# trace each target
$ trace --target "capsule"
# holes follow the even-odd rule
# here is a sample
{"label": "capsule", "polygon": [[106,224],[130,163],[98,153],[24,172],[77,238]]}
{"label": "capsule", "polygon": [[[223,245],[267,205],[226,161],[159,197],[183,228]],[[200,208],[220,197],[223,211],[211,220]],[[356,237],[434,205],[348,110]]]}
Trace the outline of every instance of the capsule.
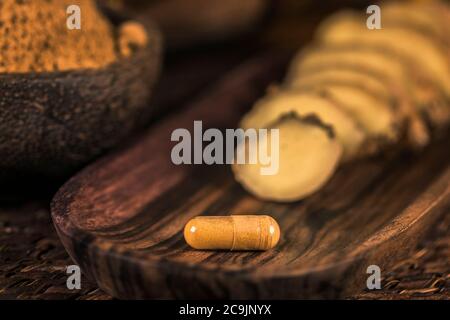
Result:
{"label": "capsule", "polygon": [[185,241],[193,248],[201,250],[261,251],[274,248],[278,243],[280,236],[280,229],[278,224],[271,216],[255,215],[235,215],[231,216],[203,216],[195,217],[186,224],[184,231]]}

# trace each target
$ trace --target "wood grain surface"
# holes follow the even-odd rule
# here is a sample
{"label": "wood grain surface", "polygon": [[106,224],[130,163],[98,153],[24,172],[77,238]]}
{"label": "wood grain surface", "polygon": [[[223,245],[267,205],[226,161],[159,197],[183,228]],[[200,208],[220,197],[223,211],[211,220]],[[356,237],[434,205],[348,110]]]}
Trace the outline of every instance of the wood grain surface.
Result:
{"label": "wood grain surface", "polygon": [[[150,129],[138,140],[92,165],[66,183],[53,200],[52,213],[55,226],[64,245],[72,257],[103,290],[118,298],[327,298],[344,297],[361,291],[366,285],[366,268],[373,263],[386,270],[398,259],[409,254],[434,221],[448,212],[450,201],[450,174],[448,141],[438,142],[419,155],[400,153],[381,158],[358,162],[342,168],[324,190],[302,202],[286,205],[258,201],[233,181],[228,167],[174,166],[170,160],[170,134],[176,128],[192,128],[194,120],[203,120],[204,127],[233,128],[241,115],[262,92],[266,86],[280,75],[285,61],[269,55],[251,60],[232,72],[204,96]],[[277,219],[283,232],[279,247],[267,252],[222,252],[196,251],[187,247],[182,236],[182,228],[189,219],[198,215],[250,214],[269,214]]]}
{"label": "wood grain surface", "polygon": [[[48,197],[39,201],[30,201],[26,204],[18,204],[10,206],[1,205],[0,213],[0,299],[34,299],[57,300],[67,299],[74,300],[108,300],[112,297],[98,288],[95,282],[89,281],[88,277],[82,277],[81,290],[69,290],[66,285],[67,278],[66,267],[73,264],[61,243],[53,227],[48,207]],[[428,234],[412,253],[403,259],[399,260],[382,275],[382,290],[364,290],[346,298],[351,299],[436,299],[450,300],[450,214],[447,214],[444,220],[437,221],[430,230]]]}

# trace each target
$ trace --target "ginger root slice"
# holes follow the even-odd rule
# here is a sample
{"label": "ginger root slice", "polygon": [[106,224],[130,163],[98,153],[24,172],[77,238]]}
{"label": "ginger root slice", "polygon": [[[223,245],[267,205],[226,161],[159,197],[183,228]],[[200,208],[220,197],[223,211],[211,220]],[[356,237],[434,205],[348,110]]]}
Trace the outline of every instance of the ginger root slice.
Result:
{"label": "ginger root slice", "polygon": [[404,88],[415,104],[415,107],[421,110],[426,111],[425,107],[433,101],[438,98],[441,93],[433,87],[433,94],[425,93],[422,92],[428,90],[423,86],[432,87],[433,84],[429,77],[425,77],[413,59],[385,46],[377,46],[373,44],[363,43],[356,41],[350,40],[345,42],[336,44],[324,44],[299,52],[291,64],[287,79],[288,82],[298,74],[299,70],[326,65],[346,65],[371,71],[387,78],[392,83],[396,84]]}
{"label": "ginger root slice", "polygon": [[438,1],[428,1],[427,3],[409,2],[410,3],[388,2],[381,3],[382,16],[385,24],[400,24],[414,28],[431,36],[436,38],[446,46],[450,45],[450,40],[448,36],[449,25],[447,20],[450,18],[449,13],[449,9],[444,6],[440,6]]}
{"label": "ginger root slice", "polygon": [[291,87],[301,87],[313,83],[349,83],[363,86],[366,90],[383,98],[384,99],[388,99],[392,98],[392,92],[385,82],[383,82],[381,78],[376,76],[368,70],[364,70],[361,68],[356,68],[349,65],[344,65],[324,64],[320,66],[306,67],[297,70],[297,72],[294,77],[290,78],[287,83]]}
{"label": "ginger root slice", "polygon": [[344,147],[343,160],[350,159],[357,156],[361,147],[367,139],[367,135],[358,122],[351,117],[347,112],[328,99],[317,94],[307,92],[299,90],[283,90],[272,94],[258,101],[253,109],[241,120],[241,127],[245,129],[252,128],[265,128],[285,114],[293,113],[300,117],[305,117],[312,114],[318,117],[322,123],[333,127],[336,138]]}
{"label": "ginger root slice", "polygon": [[[344,149],[334,136],[331,128],[325,125],[316,117],[301,117],[292,113],[282,116],[271,125],[271,129],[279,129],[279,164],[278,172],[273,175],[261,175],[262,163],[252,164],[233,164],[232,169],[236,179],[247,190],[262,199],[283,202],[288,202],[300,200],[312,194],[323,187],[333,175],[339,163]],[[270,129],[268,134],[264,139],[257,142],[259,148],[273,156],[273,148],[268,147],[271,140]],[[243,148],[247,151],[254,147],[247,142],[242,144],[237,148]]]}
{"label": "ginger root slice", "polygon": [[[352,12],[346,11],[334,15],[324,22],[317,33],[317,39],[322,45],[331,46],[342,46],[356,44],[362,47],[375,47],[379,50],[384,50],[389,53],[393,60],[400,60],[408,69],[405,74],[410,76],[413,70],[412,81],[400,82],[409,85],[410,92],[416,102],[420,113],[424,115],[430,125],[429,127],[434,135],[439,135],[450,121],[450,106],[447,101],[450,97],[450,80],[448,47],[442,46],[440,42],[414,29],[397,24],[389,24],[387,21],[382,30],[368,30],[365,25],[365,21],[362,16]],[[418,129],[417,121],[412,125]]]}
{"label": "ginger root slice", "polygon": [[364,16],[357,14],[353,12],[347,11],[335,15],[328,19],[319,29],[317,36],[320,42],[330,44],[340,44],[352,41],[370,45],[376,45],[391,48],[415,61],[423,73],[432,79],[443,89],[447,96],[450,96],[450,78],[447,53],[444,47],[440,46],[437,42],[423,34],[399,25],[391,25],[385,26],[380,30],[371,30],[367,29]]}
{"label": "ginger root slice", "polygon": [[337,65],[342,64],[354,66],[356,68],[363,68],[383,75],[389,78],[403,81],[411,78],[407,76],[411,68],[407,68],[404,61],[400,61],[399,56],[393,56],[394,52],[373,46],[362,45],[355,42],[334,45],[322,44],[302,50],[296,55],[291,64],[286,81],[290,81],[300,70],[319,67],[325,65]]}
{"label": "ginger root slice", "polygon": [[[406,118],[410,125],[408,129],[406,142],[414,149],[421,149],[430,142],[430,133],[425,121],[425,114],[429,119],[434,117],[430,105],[440,98],[440,94],[436,89],[424,99],[422,93],[424,89],[422,83],[419,87],[418,76],[412,65],[391,51],[371,46],[363,46],[357,43],[349,43],[342,45],[320,46],[301,51],[293,60],[286,81],[289,83],[305,70],[310,70],[318,68],[352,68],[361,73],[370,73],[369,77],[375,77],[384,84],[386,88],[394,98],[399,110]],[[377,88],[367,83],[362,83],[374,92]],[[385,95],[385,91],[379,93]]]}
{"label": "ginger root slice", "polygon": [[330,99],[337,104],[355,119],[367,133],[369,140],[376,140],[383,144],[397,143],[400,139],[404,120],[389,102],[371,94],[362,87],[353,84],[347,83],[313,84],[303,86],[297,89],[307,90],[319,92]]}

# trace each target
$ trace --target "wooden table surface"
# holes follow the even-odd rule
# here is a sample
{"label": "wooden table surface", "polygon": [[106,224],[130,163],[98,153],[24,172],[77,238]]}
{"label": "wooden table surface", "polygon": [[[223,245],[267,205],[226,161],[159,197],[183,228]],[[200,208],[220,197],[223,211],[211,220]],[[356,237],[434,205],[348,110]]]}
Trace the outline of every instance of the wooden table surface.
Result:
{"label": "wooden table surface", "polygon": [[[48,198],[40,201],[32,201],[28,203],[5,206],[0,207],[0,299],[69,299],[92,300],[108,300],[112,298],[100,290],[86,278],[82,277],[82,290],[69,291],[66,286],[66,267],[73,263],[61,244],[53,227],[48,207]],[[388,272],[383,280],[383,290],[371,291],[364,291],[357,295],[349,298],[360,299],[450,299],[450,213],[435,225],[427,238],[408,259],[401,261],[394,268]]]}

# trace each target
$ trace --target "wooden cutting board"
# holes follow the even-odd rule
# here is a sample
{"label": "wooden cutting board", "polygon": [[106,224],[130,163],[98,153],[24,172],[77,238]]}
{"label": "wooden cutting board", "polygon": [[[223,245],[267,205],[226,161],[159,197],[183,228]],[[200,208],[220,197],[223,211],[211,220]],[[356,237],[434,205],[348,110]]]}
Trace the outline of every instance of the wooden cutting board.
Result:
{"label": "wooden cutting board", "polygon": [[[204,95],[152,127],[147,132],[127,146],[93,164],[67,182],[53,199],[52,214],[55,226],[68,252],[85,273],[96,281],[101,289],[118,298],[213,298],[262,299],[341,298],[366,289],[367,269],[370,265],[378,265],[384,275],[395,261],[409,253],[435,220],[448,213],[450,208],[450,149],[447,140],[439,141],[419,155],[402,153],[355,163],[341,168],[325,189],[303,201],[291,204],[281,204],[259,201],[245,191],[235,182],[227,166],[174,166],[170,159],[172,131],[177,128],[193,129],[193,120],[202,120],[204,128],[234,128],[241,116],[264,91],[267,86],[281,75],[285,59],[266,55],[250,60],[231,72]],[[198,215],[253,214],[269,214],[277,219],[283,236],[275,249],[265,252],[231,252],[197,251],[189,248],[184,241],[182,231],[186,221]]]}

